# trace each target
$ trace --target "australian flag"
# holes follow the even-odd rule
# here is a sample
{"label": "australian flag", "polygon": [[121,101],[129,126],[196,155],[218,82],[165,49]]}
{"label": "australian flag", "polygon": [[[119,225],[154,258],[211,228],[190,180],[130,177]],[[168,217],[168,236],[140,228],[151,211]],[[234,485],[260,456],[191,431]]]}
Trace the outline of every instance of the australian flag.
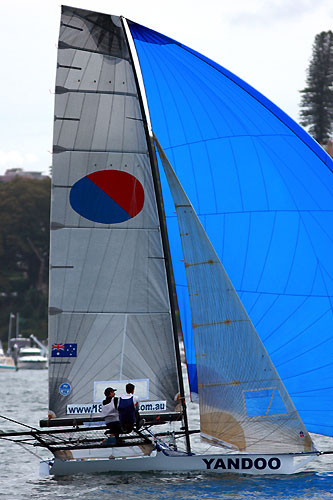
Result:
{"label": "australian flag", "polygon": [[76,343],[66,344],[58,343],[60,344],[53,344],[52,347],[52,352],[51,357],[77,357],[77,345]]}

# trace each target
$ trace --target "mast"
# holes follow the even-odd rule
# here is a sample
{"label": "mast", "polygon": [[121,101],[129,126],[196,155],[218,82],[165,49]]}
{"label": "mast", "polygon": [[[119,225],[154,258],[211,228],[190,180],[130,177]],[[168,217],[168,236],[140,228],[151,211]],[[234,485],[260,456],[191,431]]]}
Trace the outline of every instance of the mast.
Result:
{"label": "mast", "polygon": [[186,406],[184,386],[182,374],[181,360],[178,337],[178,322],[176,316],[176,312],[175,289],[169,244],[163,206],[161,186],[159,177],[157,161],[155,150],[153,146],[153,139],[149,132],[149,128],[148,124],[149,114],[148,107],[145,107],[143,97],[142,86],[139,81],[137,70],[137,65],[134,59],[129,38],[130,31],[128,26],[127,19],[122,16],[120,18],[122,23],[129,52],[136,84],[147,142],[153,180],[157,204],[158,213],[161,231],[162,244],[165,257],[165,262],[172,321],[177,370],[184,425],[187,452],[191,453],[187,413]]}
{"label": "mast", "polygon": [[13,313],[10,312],[9,317],[8,334],[8,341],[7,354],[9,355],[11,352],[10,346],[10,342],[12,334],[12,319],[15,317]]}
{"label": "mast", "polygon": [[19,336],[19,325],[20,315],[18,311],[16,314],[16,338],[20,337]]}

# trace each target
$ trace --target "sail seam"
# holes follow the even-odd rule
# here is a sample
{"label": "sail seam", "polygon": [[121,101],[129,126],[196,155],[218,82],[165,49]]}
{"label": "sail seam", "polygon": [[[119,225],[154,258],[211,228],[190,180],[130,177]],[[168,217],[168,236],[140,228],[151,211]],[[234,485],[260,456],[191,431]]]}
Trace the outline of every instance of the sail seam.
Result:
{"label": "sail seam", "polygon": [[[324,295],[309,293],[310,294],[302,293],[294,293],[274,292],[265,292],[258,290],[241,290],[237,288],[237,293],[258,293],[262,295],[275,295],[279,297],[297,297],[318,298],[326,298],[332,297],[333,299],[333,295]],[[327,313],[330,309],[326,311]]]}
{"label": "sail seam", "polygon": [[333,295],[315,294],[311,293],[307,294],[301,293],[293,293],[275,292],[271,292],[251,290],[245,290],[237,289],[238,294],[239,293],[247,293],[251,294],[252,293],[256,294],[269,295],[275,295],[280,297],[284,297],[288,296],[293,297],[298,297],[317,298],[333,298]]}
{"label": "sail seam", "polygon": [[[276,295],[278,299],[278,297],[293,296],[291,297],[321,298],[333,298],[333,295],[321,295],[317,294],[315,295],[311,293],[311,295],[309,294],[293,293],[295,294],[288,293],[274,292],[270,292],[254,290],[244,290],[240,289],[236,288],[237,293],[246,293],[250,294],[267,295]],[[176,286],[179,287],[188,288],[187,285],[188,284],[176,283]]]}
{"label": "sail seam", "polygon": [[249,133],[243,133],[245,134],[225,135],[220,135],[215,137],[200,139],[202,140],[190,141],[188,143],[176,144],[168,147],[164,147],[165,151],[169,150],[171,151],[174,149],[186,147],[207,142],[218,141],[222,139],[226,139],[226,140],[238,138],[256,138],[260,139],[264,137],[270,138],[279,137],[288,137],[286,138],[294,137],[290,134],[276,133],[269,134],[257,133],[259,134]]}
{"label": "sail seam", "polygon": [[125,348],[126,335],[127,323],[127,318],[128,318],[127,314],[125,314],[123,330],[123,336],[121,353],[120,368],[119,376],[119,380],[122,380],[123,376],[123,363]]}
{"label": "sail seam", "polygon": [[[278,209],[256,210],[233,211],[223,212],[207,213],[199,212],[196,214],[200,217],[206,217],[220,215],[240,215],[260,213],[305,213],[309,214],[316,213],[333,213],[333,210],[329,209],[314,209],[308,208],[310,209]],[[176,215],[167,215],[166,218],[176,218]]]}

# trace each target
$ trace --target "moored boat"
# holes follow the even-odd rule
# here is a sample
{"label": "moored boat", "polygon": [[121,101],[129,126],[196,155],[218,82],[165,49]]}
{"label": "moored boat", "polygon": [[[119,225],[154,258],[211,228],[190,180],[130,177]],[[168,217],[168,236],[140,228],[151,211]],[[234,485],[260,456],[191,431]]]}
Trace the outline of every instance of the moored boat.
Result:
{"label": "moored boat", "polygon": [[10,356],[6,356],[3,349],[1,341],[0,342],[0,372],[5,372],[9,370],[15,370],[16,368],[13,358]]}
{"label": "moored boat", "polygon": [[41,349],[37,347],[23,347],[18,350],[17,356],[17,369],[46,369],[48,361],[47,357],[43,354]]}

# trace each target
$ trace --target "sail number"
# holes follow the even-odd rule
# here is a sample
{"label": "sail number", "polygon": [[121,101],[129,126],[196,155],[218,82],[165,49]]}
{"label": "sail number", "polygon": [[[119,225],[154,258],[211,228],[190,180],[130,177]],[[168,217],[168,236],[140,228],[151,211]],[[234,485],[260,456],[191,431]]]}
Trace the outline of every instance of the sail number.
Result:
{"label": "sail number", "polygon": [[262,457],[259,457],[255,459],[247,458],[218,458],[202,459],[206,466],[206,470],[211,470],[222,469],[229,470],[233,469],[240,470],[248,470],[254,468],[258,470],[262,470],[268,468],[272,470],[278,470],[281,466],[281,461],[278,457],[273,457],[268,460]]}

